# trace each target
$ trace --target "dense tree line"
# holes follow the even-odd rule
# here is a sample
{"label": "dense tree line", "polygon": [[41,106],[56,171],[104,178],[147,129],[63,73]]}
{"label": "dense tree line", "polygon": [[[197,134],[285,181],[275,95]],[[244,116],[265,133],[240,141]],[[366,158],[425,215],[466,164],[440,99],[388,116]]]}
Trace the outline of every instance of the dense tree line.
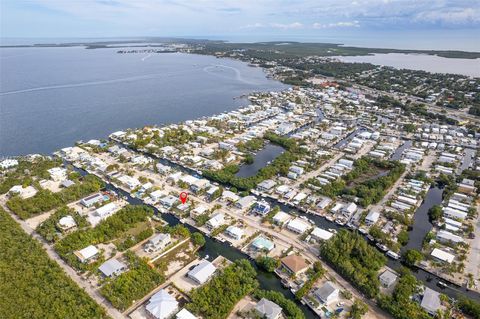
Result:
{"label": "dense tree line", "polygon": [[258,290],[254,290],[253,296],[258,299],[265,298],[275,303],[281,307],[287,319],[304,319],[305,316],[301,309],[298,307],[296,303],[291,300],[287,299],[282,293],[274,291]]}
{"label": "dense tree line", "polygon": [[304,284],[295,294],[296,298],[300,300],[310,291],[315,283],[325,274],[325,270],[320,262],[316,261],[314,265],[313,269],[308,272],[307,271],[308,279]]}
{"label": "dense tree line", "polygon": [[56,242],[61,234],[62,231],[58,225],[59,220],[63,217],[68,215],[72,216],[76,223],[79,229],[86,227],[90,225],[84,216],[82,216],[77,212],[73,209],[72,209],[65,206],[60,208],[51,215],[48,219],[43,222],[36,228],[36,232],[40,234],[43,238],[50,242]]}
{"label": "dense tree line", "polygon": [[386,264],[386,258],[373,247],[369,245],[363,237],[357,233],[352,232],[345,230],[341,230],[328,241],[324,242],[321,246],[321,256],[339,272],[343,276],[352,281],[354,285],[360,289],[367,297],[372,298],[378,294],[379,288],[378,270]]}
{"label": "dense tree line", "polygon": [[39,243],[26,234],[4,210],[0,209],[0,318],[11,319],[78,318],[107,318],[104,310],[97,304],[79,287],[70,279],[56,263],[49,258]]}
{"label": "dense tree line", "polygon": [[461,311],[465,314],[471,316],[475,319],[480,319],[480,303],[479,303],[467,298],[468,297],[461,296],[458,301],[458,306]]}
{"label": "dense tree line", "polygon": [[246,259],[242,259],[224,268],[218,275],[213,278],[206,284],[194,290],[191,294],[191,303],[187,304],[187,308],[196,314],[208,319],[221,319],[226,318],[238,301],[256,289],[259,285],[256,279],[256,271]]}
{"label": "dense tree line", "polygon": [[7,203],[8,208],[21,218],[23,219],[27,219],[33,216],[50,210],[60,206],[82,198],[92,193],[97,192],[105,186],[104,182],[95,176],[93,175],[87,175],[80,181],[71,186],[56,193],[44,189],[40,189],[35,196],[23,200],[20,196],[13,196]]}
{"label": "dense tree line", "polygon": [[142,205],[128,205],[113,215],[102,221],[94,228],[82,231],[78,231],[70,234],[63,238],[55,244],[55,248],[59,255],[71,265],[79,269],[84,269],[87,267],[80,263],[77,258],[73,253],[74,251],[85,248],[90,245],[94,245],[111,241],[118,238],[129,229],[133,227],[137,223],[146,221],[148,217],[153,214],[153,210],[149,207]]}
{"label": "dense tree line", "polygon": [[259,268],[260,268],[268,272],[274,272],[274,270],[280,266],[280,261],[274,258],[266,256],[258,256],[255,261]]}
{"label": "dense tree line", "polygon": [[378,299],[378,305],[392,315],[395,319],[427,319],[431,318],[425,310],[422,309],[418,303],[411,299],[412,295],[419,292],[419,285],[415,277],[411,274],[407,272],[404,272],[396,286],[392,295],[381,295]]}
{"label": "dense tree line", "polygon": [[145,260],[138,258],[133,252],[127,251],[124,256],[128,259],[129,270],[121,274],[117,277],[107,282],[100,290],[101,294],[107,298],[112,304],[116,308],[123,311],[129,307],[135,300],[139,300],[156,287],[165,281],[165,277],[153,268],[149,266]]}

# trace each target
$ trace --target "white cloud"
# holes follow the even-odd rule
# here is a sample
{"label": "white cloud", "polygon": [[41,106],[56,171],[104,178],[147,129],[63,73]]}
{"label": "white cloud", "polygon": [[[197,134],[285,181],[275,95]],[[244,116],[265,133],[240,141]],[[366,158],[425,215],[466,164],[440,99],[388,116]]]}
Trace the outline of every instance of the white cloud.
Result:
{"label": "white cloud", "polygon": [[240,29],[252,29],[261,28],[265,27],[265,25],[261,23],[257,23],[259,22],[251,24],[245,25],[240,27]]}
{"label": "white cloud", "polygon": [[323,24],[319,23],[315,23],[311,26],[316,29],[335,28],[343,28],[356,27],[360,27],[360,25],[359,21],[356,20],[354,21],[339,22],[333,23]]}
{"label": "white cloud", "polygon": [[303,24],[298,22],[293,22],[295,23],[286,24],[276,23],[272,23],[271,22],[270,27],[275,28],[287,30],[285,29],[299,29],[303,28]]}
{"label": "white cloud", "polygon": [[440,10],[434,11],[422,12],[418,14],[413,19],[418,22],[437,23],[445,24],[450,25],[461,25],[476,24],[480,23],[480,10],[471,8],[453,8],[449,10]]}

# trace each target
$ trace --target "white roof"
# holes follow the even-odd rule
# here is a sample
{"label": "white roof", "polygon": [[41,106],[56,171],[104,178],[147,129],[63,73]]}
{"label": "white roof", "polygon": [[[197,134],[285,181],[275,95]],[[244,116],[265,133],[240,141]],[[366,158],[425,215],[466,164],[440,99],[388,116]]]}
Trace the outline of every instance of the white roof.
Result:
{"label": "white roof", "polygon": [[59,225],[64,228],[70,228],[76,226],[76,223],[74,219],[71,215],[67,215],[67,216],[62,217],[58,222]]}
{"label": "white roof", "polygon": [[304,233],[310,226],[308,223],[299,218],[296,218],[288,222],[288,228],[289,228],[298,232]]}
{"label": "white roof", "polygon": [[99,269],[104,275],[108,277],[117,272],[121,271],[121,270],[126,268],[126,265],[116,259],[113,258],[103,263],[99,268]]}
{"label": "white roof", "polygon": [[77,257],[78,255],[80,259],[85,260],[89,259],[98,254],[99,251],[98,250],[95,246],[91,245],[84,248],[82,249],[77,252]]}
{"label": "white roof", "polygon": [[432,251],[431,256],[432,256],[443,261],[445,261],[449,263],[452,263],[455,257],[455,256],[449,253],[437,248],[436,248]]}
{"label": "white roof", "polygon": [[334,234],[330,232],[325,230],[318,227],[315,227],[313,231],[312,231],[310,235],[313,237],[315,237],[322,240],[326,240],[330,239],[333,235]]}
{"label": "white roof", "polygon": [[98,216],[103,217],[111,213],[116,209],[117,209],[117,205],[114,203],[109,203],[99,208],[95,211]]}
{"label": "white roof", "polygon": [[195,316],[190,312],[186,309],[184,307],[181,311],[176,314],[176,318],[179,319],[197,319],[197,317]]}
{"label": "white roof", "polygon": [[176,311],[178,307],[178,303],[175,298],[163,289],[154,294],[150,299],[145,309],[155,318],[160,319],[165,319],[170,317]]}
{"label": "white roof", "polygon": [[276,222],[285,222],[291,218],[291,214],[290,216],[288,213],[281,211],[277,212],[273,218],[273,220]]}
{"label": "white roof", "polygon": [[225,230],[229,233],[235,236],[239,237],[243,236],[244,232],[243,230],[235,226],[231,225]]}
{"label": "white roof", "polygon": [[188,272],[188,276],[192,278],[201,283],[205,283],[214,273],[216,271],[216,267],[210,262],[208,260],[204,260],[199,264],[195,267],[195,268]]}

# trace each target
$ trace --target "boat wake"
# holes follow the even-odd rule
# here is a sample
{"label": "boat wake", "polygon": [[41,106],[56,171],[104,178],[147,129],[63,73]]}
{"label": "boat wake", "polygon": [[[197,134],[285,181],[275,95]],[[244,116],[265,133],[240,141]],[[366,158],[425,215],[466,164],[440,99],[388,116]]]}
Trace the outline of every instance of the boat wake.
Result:
{"label": "boat wake", "polygon": [[240,70],[234,67],[229,66],[225,65],[215,64],[214,65],[206,66],[203,70],[208,73],[211,74],[222,77],[226,77],[226,76],[213,71],[218,71],[219,69],[220,68],[233,70],[235,74],[235,80],[237,80],[246,84],[252,85],[256,85],[257,83],[245,80],[241,75],[241,74]]}

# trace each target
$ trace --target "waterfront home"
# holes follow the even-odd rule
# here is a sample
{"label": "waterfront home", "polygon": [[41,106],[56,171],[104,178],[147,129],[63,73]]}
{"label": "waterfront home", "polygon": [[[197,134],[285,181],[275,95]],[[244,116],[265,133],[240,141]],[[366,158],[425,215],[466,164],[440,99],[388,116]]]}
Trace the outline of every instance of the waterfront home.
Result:
{"label": "waterfront home", "polygon": [[114,203],[109,203],[95,210],[94,214],[101,218],[101,219],[105,219],[113,214],[117,209],[117,205]]}
{"label": "waterfront home", "polygon": [[243,210],[249,208],[255,203],[256,199],[254,196],[249,196],[251,195],[240,198],[235,204],[235,208],[236,207]]}
{"label": "waterfront home", "polygon": [[291,275],[298,275],[304,272],[308,269],[309,265],[305,260],[305,259],[300,256],[293,254],[285,257],[281,259],[281,263],[282,269],[289,273]]}
{"label": "waterfront home", "polygon": [[91,195],[80,200],[80,204],[88,208],[98,203],[100,203],[106,200],[106,197],[100,193],[96,193],[96,194]]}
{"label": "waterfront home", "polygon": [[207,260],[204,260],[187,273],[187,276],[199,284],[203,284],[206,282],[213,276],[217,269],[212,263]]}
{"label": "waterfront home", "polygon": [[190,189],[195,193],[198,193],[205,190],[206,189],[210,186],[210,182],[206,179],[197,179],[194,183],[190,185]]}
{"label": "waterfront home", "polygon": [[206,191],[206,195],[208,199],[208,200],[212,200],[213,197],[216,192],[220,190],[220,187],[213,185]]}
{"label": "waterfront home", "polygon": [[70,179],[66,179],[62,181],[60,185],[61,186],[65,188],[71,187],[72,186],[76,184],[71,180]]}
{"label": "waterfront home", "polygon": [[452,263],[455,257],[454,255],[447,252],[443,250],[436,248],[431,252],[431,256],[435,259],[439,261],[449,263],[449,264]]}
{"label": "waterfront home", "polygon": [[252,242],[252,244],[251,244],[254,249],[260,251],[265,251],[270,252],[275,246],[273,242],[267,239],[262,236],[257,236]]}
{"label": "waterfront home", "polygon": [[225,233],[229,236],[237,240],[239,240],[243,237],[244,233],[244,232],[242,229],[235,226],[230,226],[226,229]]}
{"label": "waterfront home", "polygon": [[281,225],[289,221],[292,217],[292,216],[287,213],[283,212],[284,211],[279,211],[279,212],[274,215],[276,216],[273,216],[273,222],[276,224]]}
{"label": "waterfront home", "polygon": [[322,199],[317,203],[316,207],[323,210],[327,208],[332,202],[332,199],[331,199],[327,197],[322,197]]}
{"label": "waterfront home", "polygon": [[384,288],[388,288],[392,286],[396,281],[398,277],[399,276],[392,271],[387,269],[387,270],[384,271],[379,277],[380,282]]}
{"label": "waterfront home", "polygon": [[258,184],[257,187],[258,190],[264,192],[268,192],[273,188],[274,188],[276,184],[275,181],[268,179],[269,180],[265,180]]}
{"label": "waterfront home", "polygon": [[440,293],[433,290],[427,287],[425,287],[425,288],[420,306],[431,315],[434,316],[441,307]]}
{"label": "waterfront home", "polygon": [[165,194],[160,190],[155,190],[149,194],[150,197],[154,203],[159,202],[161,198],[165,196]]}
{"label": "waterfront home", "polygon": [[165,249],[171,242],[171,238],[170,234],[166,233],[167,234],[161,233],[160,233],[149,239],[145,246],[144,250],[147,252],[153,252]]}
{"label": "waterfront home", "polygon": [[265,201],[261,200],[261,201],[255,203],[252,209],[252,213],[255,214],[263,216],[267,215],[270,211],[271,208],[269,204]]}
{"label": "waterfront home", "polygon": [[307,222],[300,218],[295,218],[287,223],[287,226],[286,224],[287,229],[298,234],[302,234],[306,232],[307,230],[311,228],[311,225]]}
{"label": "waterfront home", "polygon": [[318,227],[315,227],[313,231],[310,234],[311,237],[316,240],[324,240],[322,241],[329,240],[333,235],[333,233],[325,230]]}
{"label": "waterfront home", "polygon": [[333,282],[329,281],[327,281],[320,287],[313,291],[314,296],[322,303],[322,304],[327,305],[337,301],[339,297],[339,289],[335,286]]}
{"label": "waterfront home", "polygon": [[375,224],[378,220],[380,216],[380,213],[375,211],[370,211],[367,215],[365,219],[365,222],[367,226],[371,226]]}
{"label": "waterfront home", "polygon": [[172,168],[170,166],[161,164],[162,163],[157,163],[156,166],[157,172],[162,175],[165,175],[171,172],[172,170]]}
{"label": "waterfront home", "polygon": [[127,266],[123,263],[114,258],[111,259],[105,262],[99,267],[99,271],[106,277],[112,277],[117,276],[123,272],[127,269]]}
{"label": "waterfront home", "polygon": [[207,221],[206,225],[208,229],[212,230],[221,226],[224,224],[225,224],[225,215],[222,213],[217,213],[211,218]]}
{"label": "waterfront home", "polygon": [[357,210],[357,205],[353,202],[343,206],[341,210],[342,214],[346,217],[349,217],[353,215]]}
{"label": "waterfront home", "polygon": [[275,303],[267,299],[263,298],[257,303],[257,304],[254,309],[255,309],[260,318],[271,319],[277,319],[281,317],[282,309],[282,308]]}
{"label": "waterfront home", "polygon": [[84,263],[88,263],[94,259],[95,259],[98,254],[99,254],[99,251],[95,246],[91,245],[79,250],[74,252],[74,255],[78,258],[80,262]]}
{"label": "waterfront home", "polygon": [[118,178],[118,179],[121,183],[128,187],[129,190],[132,190],[136,188],[142,184],[137,180],[137,179],[127,175],[123,175]]}
{"label": "waterfront home", "polygon": [[160,200],[160,204],[166,208],[169,209],[173,207],[178,200],[178,198],[174,196],[170,195],[168,195],[166,196],[161,198]]}
{"label": "waterfront home", "polygon": [[224,190],[221,197],[224,201],[231,203],[236,203],[240,198],[238,195],[228,190]]}
{"label": "waterfront home", "polygon": [[167,319],[173,316],[177,312],[179,305],[176,299],[172,296],[166,291],[166,290],[162,289],[156,293],[150,298],[148,303],[146,306],[146,310],[150,318],[157,319]]}
{"label": "waterfront home", "polygon": [[63,231],[67,231],[77,226],[77,225],[74,219],[71,215],[67,215],[59,219],[57,226]]}

